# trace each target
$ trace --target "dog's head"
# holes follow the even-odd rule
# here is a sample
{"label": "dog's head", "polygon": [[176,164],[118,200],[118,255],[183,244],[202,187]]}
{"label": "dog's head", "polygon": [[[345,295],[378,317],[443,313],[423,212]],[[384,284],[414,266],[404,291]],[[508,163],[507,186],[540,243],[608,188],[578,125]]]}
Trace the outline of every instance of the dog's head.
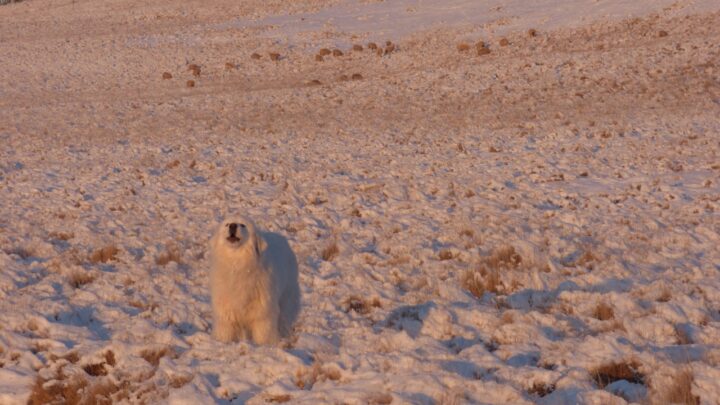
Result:
{"label": "dog's head", "polygon": [[261,252],[265,249],[265,242],[253,222],[246,218],[237,216],[225,219],[218,227],[211,241],[211,247],[216,253],[221,251],[225,254],[230,254],[251,255],[260,256]]}

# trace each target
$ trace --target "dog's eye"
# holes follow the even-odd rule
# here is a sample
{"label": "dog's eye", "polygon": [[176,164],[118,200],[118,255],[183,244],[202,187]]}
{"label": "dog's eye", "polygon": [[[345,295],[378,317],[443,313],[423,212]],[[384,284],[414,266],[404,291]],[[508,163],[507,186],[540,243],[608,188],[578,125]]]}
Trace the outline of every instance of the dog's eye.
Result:
{"label": "dog's eye", "polygon": [[244,224],[240,224],[240,227],[244,228],[247,226]]}

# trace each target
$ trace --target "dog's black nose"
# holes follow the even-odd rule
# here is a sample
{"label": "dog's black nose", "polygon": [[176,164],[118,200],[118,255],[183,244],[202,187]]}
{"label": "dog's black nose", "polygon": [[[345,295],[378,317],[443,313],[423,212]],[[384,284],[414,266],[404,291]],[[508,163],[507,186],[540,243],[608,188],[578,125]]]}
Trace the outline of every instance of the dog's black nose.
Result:
{"label": "dog's black nose", "polygon": [[238,224],[234,223],[230,223],[229,226],[229,236],[235,237],[234,236],[236,235]]}

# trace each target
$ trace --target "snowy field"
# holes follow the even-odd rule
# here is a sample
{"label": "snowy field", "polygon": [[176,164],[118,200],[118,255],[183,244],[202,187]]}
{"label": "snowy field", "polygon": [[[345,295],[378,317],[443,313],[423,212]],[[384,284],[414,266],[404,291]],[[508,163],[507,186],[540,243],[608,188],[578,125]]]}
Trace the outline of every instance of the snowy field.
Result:
{"label": "snowy field", "polygon": [[[239,1],[28,0],[0,6],[0,404],[210,403],[403,404],[530,403],[553,404],[718,404],[720,400],[720,3],[708,0],[376,1],[365,0]],[[303,308],[293,334],[278,347],[220,343],[211,337],[207,243],[216,224],[232,210],[252,217],[261,228],[287,236],[299,260]],[[343,54],[320,55],[323,47]]]}

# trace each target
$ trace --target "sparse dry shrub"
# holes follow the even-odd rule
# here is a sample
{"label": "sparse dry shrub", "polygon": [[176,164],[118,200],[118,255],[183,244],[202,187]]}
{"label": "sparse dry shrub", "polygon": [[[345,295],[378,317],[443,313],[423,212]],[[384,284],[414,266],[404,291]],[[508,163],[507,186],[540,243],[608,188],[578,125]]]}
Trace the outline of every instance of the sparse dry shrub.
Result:
{"label": "sparse dry shrub", "polygon": [[661,403],[667,403],[689,405],[700,405],[700,398],[692,394],[692,387],[694,379],[693,373],[689,368],[685,368],[678,373],[673,380],[673,384],[667,387],[666,388],[662,396]]}
{"label": "sparse dry shrub", "polygon": [[173,355],[174,353],[172,349],[166,346],[161,347],[147,348],[140,351],[139,355],[150,364],[155,367],[158,366],[161,358],[167,355]]}
{"label": "sparse dry shrub", "polygon": [[494,268],[513,269],[517,269],[522,262],[522,257],[518,254],[513,246],[507,245],[508,246],[503,246],[495,250],[491,256],[485,261],[487,265]]}
{"label": "sparse dry shrub", "polygon": [[598,304],[593,312],[593,317],[602,321],[610,320],[614,318],[614,311],[612,307],[610,307],[607,303],[602,302]]}
{"label": "sparse dry shrub", "polygon": [[372,405],[385,405],[390,404],[394,401],[392,395],[388,393],[375,392],[368,394],[365,398],[365,403]]}
{"label": "sparse dry shrub", "polygon": [[513,270],[517,270],[520,266],[522,262],[522,257],[518,254],[513,246],[507,245],[495,249],[491,255],[482,259],[478,267],[465,272],[461,280],[461,285],[475,296],[481,298],[485,292],[489,292],[497,294],[505,294],[514,291],[520,287],[520,283],[514,279],[507,283],[502,280],[500,276],[501,273],[505,274]]}
{"label": "sparse dry shrub", "polygon": [[293,398],[288,394],[279,394],[277,395],[269,395],[265,396],[265,402],[272,403],[284,403],[288,402]]}
{"label": "sparse dry shrub", "polygon": [[339,249],[336,242],[332,241],[329,245],[324,248],[321,254],[322,259],[325,261],[332,261],[339,253]]}
{"label": "sparse dry shrub", "polygon": [[541,398],[547,396],[555,390],[555,384],[549,384],[538,382],[534,382],[532,386],[526,391],[531,395],[533,395]]}
{"label": "sparse dry shrub", "polygon": [[498,271],[496,270],[489,270],[485,267],[481,267],[476,269],[472,269],[465,272],[461,281],[462,286],[477,298],[481,298],[485,292],[498,293],[500,292],[501,283]]}
{"label": "sparse dry shrub", "polygon": [[319,362],[315,362],[311,367],[303,367],[297,370],[295,374],[295,384],[299,389],[310,390],[316,382],[322,382],[327,380],[338,381],[341,377],[341,371],[333,366],[322,366]]}
{"label": "sparse dry shrub", "polygon": [[90,262],[95,264],[100,263],[106,263],[112,260],[116,260],[116,256],[119,250],[116,246],[112,245],[108,245],[104,247],[96,250],[90,255],[89,260]]}
{"label": "sparse dry shrub", "polygon": [[447,249],[442,249],[438,254],[438,256],[439,260],[444,261],[453,259],[454,256],[451,250]]}
{"label": "sparse dry shrub", "polygon": [[166,247],[166,250],[156,257],[155,261],[157,265],[164,266],[171,262],[174,262],[179,264],[182,263],[182,256],[177,246],[171,244]]}
{"label": "sparse dry shrub", "polygon": [[616,381],[622,380],[626,380],[632,383],[645,385],[645,375],[639,371],[640,365],[637,361],[632,360],[628,361],[609,363],[600,366],[591,371],[591,375],[598,386],[603,389],[608,385]]}
{"label": "sparse dry shrub", "polygon": [[364,299],[356,295],[351,295],[344,300],[342,304],[343,311],[348,312],[353,311],[361,315],[365,315],[370,313],[373,308],[380,308],[381,304],[378,298],[376,297],[372,299]]}
{"label": "sparse dry shrub", "polygon": [[77,288],[90,283],[94,281],[96,277],[92,272],[82,269],[73,269],[68,276],[68,282],[72,287]]}

